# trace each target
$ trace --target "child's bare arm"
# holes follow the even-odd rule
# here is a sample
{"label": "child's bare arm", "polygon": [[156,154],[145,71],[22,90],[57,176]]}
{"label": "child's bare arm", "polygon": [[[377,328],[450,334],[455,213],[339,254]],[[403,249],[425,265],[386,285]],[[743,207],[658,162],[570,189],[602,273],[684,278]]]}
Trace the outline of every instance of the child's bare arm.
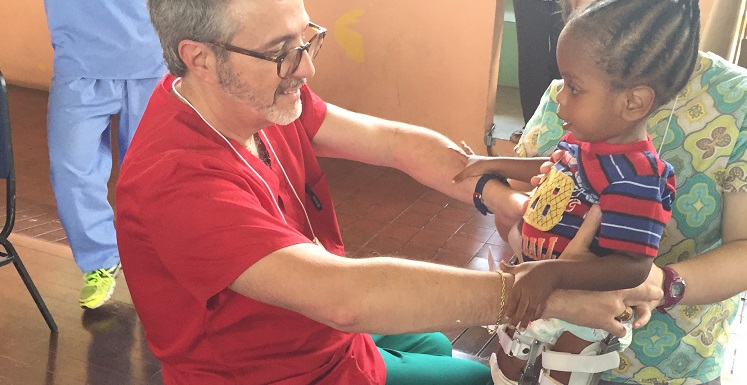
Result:
{"label": "child's bare arm", "polygon": [[645,255],[617,252],[606,256],[587,259],[583,261],[562,259],[555,260],[554,268],[559,276],[558,288],[582,290],[603,291],[626,289],[636,287],[645,281],[650,271],[654,259]]}
{"label": "child's bare arm", "polygon": [[645,256],[637,256],[621,254],[613,254],[603,257],[586,258],[582,261],[577,259],[560,259],[523,263],[516,266],[502,266],[502,270],[514,275],[516,280],[509,296],[506,308],[506,315],[510,317],[509,325],[525,325],[534,320],[541,317],[550,294],[557,289],[564,289],[594,291],[609,291],[636,287],[645,281],[650,271],[653,258]]}
{"label": "child's bare arm", "polygon": [[540,167],[544,162],[549,161],[548,157],[538,158],[500,157],[488,157],[482,156],[468,155],[465,168],[453,178],[456,183],[468,177],[477,176],[488,173],[494,173],[507,178],[529,183],[533,177],[539,173]]}

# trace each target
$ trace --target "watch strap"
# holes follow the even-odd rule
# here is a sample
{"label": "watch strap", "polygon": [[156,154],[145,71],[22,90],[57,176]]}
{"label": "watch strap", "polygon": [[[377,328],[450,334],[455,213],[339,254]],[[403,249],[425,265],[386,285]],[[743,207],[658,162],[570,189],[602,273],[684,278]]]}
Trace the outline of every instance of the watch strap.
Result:
{"label": "watch strap", "polygon": [[490,180],[497,180],[504,184],[508,186],[506,178],[500,176],[495,174],[483,174],[479,179],[475,187],[473,198],[473,202],[477,210],[483,215],[492,214],[484,203],[483,198],[483,190],[486,183]]}
{"label": "watch strap", "polygon": [[[685,281],[675,270],[668,266],[665,266],[660,268],[664,275],[663,289],[664,293],[664,303],[655,309],[661,313],[666,313],[667,310],[678,303],[683,298],[685,287]],[[678,284],[682,285],[682,291],[677,295],[672,294],[672,288],[674,284]]]}

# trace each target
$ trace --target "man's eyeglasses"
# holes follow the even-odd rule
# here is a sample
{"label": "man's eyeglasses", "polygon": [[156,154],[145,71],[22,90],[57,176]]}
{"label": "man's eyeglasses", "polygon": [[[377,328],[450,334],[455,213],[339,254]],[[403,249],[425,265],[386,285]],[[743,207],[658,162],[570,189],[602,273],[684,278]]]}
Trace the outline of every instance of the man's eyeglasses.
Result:
{"label": "man's eyeglasses", "polygon": [[311,22],[307,25],[316,33],[307,42],[300,46],[288,50],[277,56],[271,56],[258,52],[234,46],[227,43],[209,43],[229,51],[277,63],[277,74],[281,79],[285,79],[294,73],[300,64],[304,51],[308,51],[309,56],[314,59],[322,45],[327,29]]}

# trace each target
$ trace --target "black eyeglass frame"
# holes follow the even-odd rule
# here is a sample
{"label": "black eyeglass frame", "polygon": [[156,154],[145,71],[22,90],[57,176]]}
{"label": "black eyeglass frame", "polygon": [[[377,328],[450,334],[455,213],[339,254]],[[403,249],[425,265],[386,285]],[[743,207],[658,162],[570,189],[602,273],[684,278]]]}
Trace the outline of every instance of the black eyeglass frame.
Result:
{"label": "black eyeglass frame", "polygon": [[[307,51],[318,38],[319,45],[316,51],[311,58],[314,59],[321,48],[327,29],[309,21],[308,26],[317,33],[309,39],[309,41],[300,46],[292,48],[276,56],[271,56],[255,51],[246,49],[227,43],[207,42],[224,49],[228,51],[264,60],[277,63],[277,74],[282,80],[293,74],[297,70],[303,56],[303,51]],[[288,55],[295,51],[299,51],[298,58],[292,67],[288,72],[285,77],[281,75],[281,67],[284,60]]]}

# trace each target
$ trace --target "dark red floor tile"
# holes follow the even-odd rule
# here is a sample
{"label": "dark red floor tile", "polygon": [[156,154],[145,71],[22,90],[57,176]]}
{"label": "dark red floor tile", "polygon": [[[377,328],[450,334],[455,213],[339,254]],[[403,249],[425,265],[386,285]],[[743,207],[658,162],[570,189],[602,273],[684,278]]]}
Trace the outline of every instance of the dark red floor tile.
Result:
{"label": "dark red floor tile", "polygon": [[481,242],[488,242],[491,238],[493,234],[497,233],[495,227],[491,228],[487,228],[466,224],[459,228],[459,230],[456,235],[462,236]]}
{"label": "dark red floor tile", "polygon": [[432,262],[447,265],[459,267],[463,267],[472,259],[472,255],[454,251],[444,249],[440,249],[436,254],[431,260]]}
{"label": "dark red floor tile", "polygon": [[435,248],[437,249],[445,245],[449,238],[449,237],[442,232],[438,232],[429,230],[421,230],[411,238],[409,243],[424,246]]}
{"label": "dark red floor tile", "polygon": [[397,223],[390,223],[379,232],[379,235],[388,236],[386,237],[394,238],[406,242],[410,240],[414,235],[421,231],[420,229],[413,227],[404,225]]}
{"label": "dark red floor tile", "polygon": [[377,251],[383,255],[393,255],[397,253],[406,242],[401,240],[380,235],[376,235],[364,246]]}
{"label": "dark red floor tile", "polygon": [[403,225],[419,228],[423,228],[433,217],[432,215],[427,215],[407,210],[394,220],[394,222]]}
{"label": "dark red floor tile", "polygon": [[443,236],[445,240],[447,240],[457,233],[458,230],[463,226],[463,222],[455,221],[438,216],[433,218],[429,223],[425,225],[423,229],[437,233]]}
{"label": "dark red floor tile", "polygon": [[458,235],[455,235],[447,241],[447,242],[444,246],[445,249],[458,252],[472,256],[476,254],[484,245],[486,243],[482,242],[476,241],[470,238]]}
{"label": "dark red floor tile", "polygon": [[413,244],[412,242],[406,244],[402,247],[398,253],[398,256],[414,260],[427,261],[431,259],[438,252],[438,248],[433,246]]}

